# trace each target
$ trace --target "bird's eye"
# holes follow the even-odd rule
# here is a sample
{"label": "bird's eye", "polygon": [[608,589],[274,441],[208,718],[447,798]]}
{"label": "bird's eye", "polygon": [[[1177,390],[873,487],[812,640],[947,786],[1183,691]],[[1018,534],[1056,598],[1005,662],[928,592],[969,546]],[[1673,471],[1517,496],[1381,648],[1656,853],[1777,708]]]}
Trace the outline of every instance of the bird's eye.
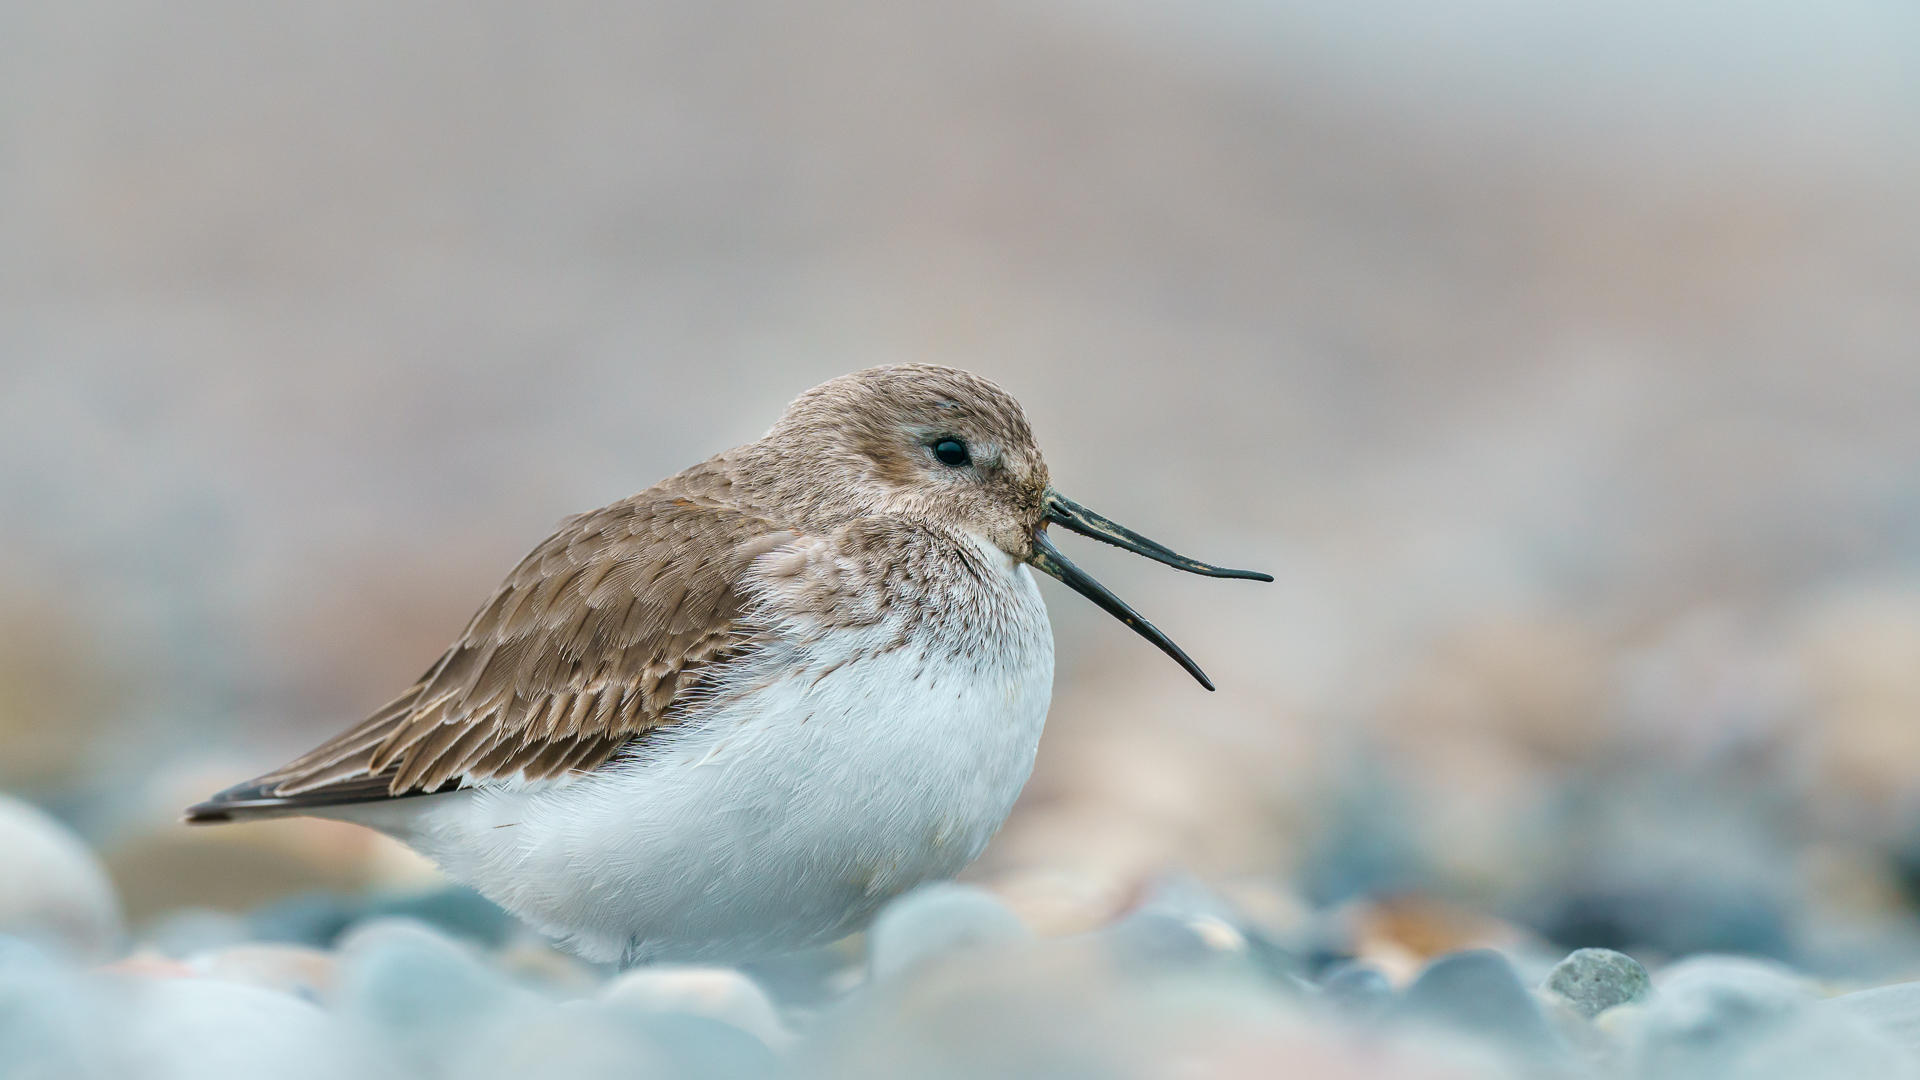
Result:
{"label": "bird's eye", "polygon": [[949,438],[933,444],[932,449],[934,455],[942,464],[955,468],[967,466],[971,461],[967,446],[961,440]]}

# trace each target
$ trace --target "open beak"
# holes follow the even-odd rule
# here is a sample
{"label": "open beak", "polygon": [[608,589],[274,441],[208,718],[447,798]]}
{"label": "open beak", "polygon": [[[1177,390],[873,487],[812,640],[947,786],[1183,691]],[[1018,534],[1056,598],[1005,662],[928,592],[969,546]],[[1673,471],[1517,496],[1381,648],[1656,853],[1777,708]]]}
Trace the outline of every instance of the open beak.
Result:
{"label": "open beak", "polygon": [[[1272,582],[1271,575],[1253,571],[1221,568],[1187,558],[1054,492],[1048,491],[1047,522],[1195,574],[1214,577],[1235,578]],[[1028,562],[1088,598],[1170,656],[1210,692],[1215,688],[1205,674],[1174,642],[1105,587],[1077,567],[1055,547],[1044,529],[1034,535],[1034,552]]]}

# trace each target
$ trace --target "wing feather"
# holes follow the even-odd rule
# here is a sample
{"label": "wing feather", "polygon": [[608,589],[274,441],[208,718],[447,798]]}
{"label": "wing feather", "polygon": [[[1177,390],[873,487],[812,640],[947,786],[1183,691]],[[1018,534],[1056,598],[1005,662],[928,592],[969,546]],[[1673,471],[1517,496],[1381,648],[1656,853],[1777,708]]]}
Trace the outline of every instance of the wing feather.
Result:
{"label": "wing feather", "polygon": [[799,537],[760,515],[700,497],[695,472],[598,511],[571,519],[523,560],[475,615],[462,635],[414,686],[365,721],[281,769],[229,790],[189,811],[190,820],[220,820],[236,811],[297,812],[299,808],[409,796],[498,779],[544,780],[600,766],[628,742],[673,722],[684,692],[730,658],[753,631],[743,624],[744,578],[755,559]]}

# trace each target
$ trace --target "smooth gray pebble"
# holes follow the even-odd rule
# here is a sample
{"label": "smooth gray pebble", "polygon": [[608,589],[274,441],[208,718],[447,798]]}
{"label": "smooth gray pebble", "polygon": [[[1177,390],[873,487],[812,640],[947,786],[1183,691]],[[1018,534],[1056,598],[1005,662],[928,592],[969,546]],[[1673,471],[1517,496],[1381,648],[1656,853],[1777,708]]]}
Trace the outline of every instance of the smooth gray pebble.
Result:
{"label": "smooth gray pebble", "polygon": [[1552,969],[1543,986],[1583,1016],[1589,1019],[1614,1006],[1646,1000],[1652,990],[1651,980],[1645,968],[1630,956],[1609,949],[1585,948],[1573,952]]}

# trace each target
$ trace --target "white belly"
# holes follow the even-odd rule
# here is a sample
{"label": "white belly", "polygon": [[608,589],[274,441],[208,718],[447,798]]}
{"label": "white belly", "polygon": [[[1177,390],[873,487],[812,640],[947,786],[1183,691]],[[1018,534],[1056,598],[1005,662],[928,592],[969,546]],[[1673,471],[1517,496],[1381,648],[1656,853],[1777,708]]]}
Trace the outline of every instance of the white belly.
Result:
{"label": "white belly", "polygon": [[829,941],[861,927],[885,900],[924,881],[952,876],[978,855],[1005,818],[1030,772],[1050,697],[1053,655],[1044,607],[1026,567],[1011,567],[1015,619],[972,643],[916,640],[879,652],[875,645],[895,636],[892,626],[830,633],[806,646],[776,644],[751,665],[753,678],[676,729],[644,740],[632,756],[565,784],[516,790],[487,787],[389,804],[353,818],[394,833],[538,929],[563,937],[591,959],[741,961]]}

